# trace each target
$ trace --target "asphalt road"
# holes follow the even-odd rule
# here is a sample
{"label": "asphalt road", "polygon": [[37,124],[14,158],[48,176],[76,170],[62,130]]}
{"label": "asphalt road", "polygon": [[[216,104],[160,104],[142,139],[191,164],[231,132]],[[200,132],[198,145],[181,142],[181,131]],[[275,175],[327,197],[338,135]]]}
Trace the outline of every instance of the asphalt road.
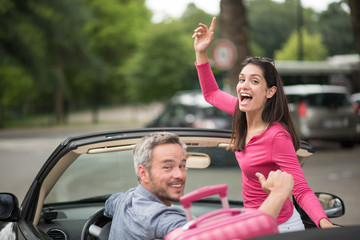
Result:
{"label": "asphalt road", "polygon": [[[23,199],[30,184],[47,158],[60,142],[70,135],[75,135],[83,133],[107,130],[116,126],[109,126],[107,127],[95,127],[76,129],[65,128],[49,129],[39,129],[11,131],[0,131],[0,192],[11,192],[17,195],[20,201]],[[338,144],[333,143],[311,142],[316,148],[316,153],[308,161],[303,168],[304,173],[311,188],[315,191],[328,192],[336,195],[343,199],[346,208],[344,216],[333,220],[335,223],[347,226],[356,224],[360,225],[360,144],[352,149],[341,149]]]}

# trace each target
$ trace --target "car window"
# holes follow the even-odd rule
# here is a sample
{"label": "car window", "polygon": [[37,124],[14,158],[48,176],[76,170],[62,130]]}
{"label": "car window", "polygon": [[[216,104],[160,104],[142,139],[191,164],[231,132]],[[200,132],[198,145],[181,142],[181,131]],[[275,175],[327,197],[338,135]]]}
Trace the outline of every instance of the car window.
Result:
{"label": "car window", "polygon": [[309,107],[310,106],[319,107],[323,106],[328,107],[338,107],[347,106],[351,105],[351,104],[346,94],[336,93],[321,93],[319,94],[314,94],[304,95],[292,94],[287,95],[287,96],[289,103],[295,103],[303,101],[307,103]]}
{"label": "car window", "polygon": [[302,96],[301,95],[291,94],[292,95],[287,95],[288,102],[291,103],[296,103],[301,101],[302,100]]}
{"label": "car window", "polygon": [[189,169],[188,171],[185,192],[186,193],[193,191],[201,187],[212,185],[223,184],[228,184],[228,198],[231,200],[243,200],[242,193],[242,173],[240,168],[237,162],[234,152],[221,148],[195,147],[191,147],[187,150],[190,152],[201,152],[205,153],[209,155],[211,159],[211,163],[209,167],[205,169]]}
{"label": "car window", "polygon": [[110,152],[98,154],[83,154],[66,170],[46,198],[44,203],[53,203],[75,201],[97,196],[100,196],[128,190],[128,189],[137,185],[137,181],[134,169],[132,151],[120,151],[118,152]]}
{"label": "car window", "polygon": [[311,94],[307,96],[306,95],[305,102],[310,106],[318,106],[337,107],[346,106],[350,105],[350,103],[345,94],[333,93],[323,93],[321,94]]}
{"label": "car window", "polygon": [[[83,154],[67,169],[57,182],[46,198],[44,203],[47,204],[70,202],[93,198],[99,196],[105,196],[118,192],[124,192],[138,184],[134,169],[132,151],[121,151],[117,152],[111,152],[95,154]],[[188,177],[186,182],[185,193],[192,191],[200,187],[218,184],[228,184],[229,190],[229,199],[236,200],[242,200],[241,188],[242,190],[241,172],[234,154],[232,151],[221,148],[209,147],[189,147],[188,152],[199,152],[208,154],[211,159],[210,167],[203,169],[188,169]]]}

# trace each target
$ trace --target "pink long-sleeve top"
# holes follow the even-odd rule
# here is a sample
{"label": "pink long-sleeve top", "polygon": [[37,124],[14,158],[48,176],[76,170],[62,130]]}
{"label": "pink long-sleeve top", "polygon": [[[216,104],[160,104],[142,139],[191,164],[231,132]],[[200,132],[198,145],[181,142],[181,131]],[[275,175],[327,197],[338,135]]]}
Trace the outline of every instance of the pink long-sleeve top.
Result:
{"label": "pink long-sleeve top", "polygon": [[[307,183],[300,165],[298,161],[291,136],[280,123],[276,122],[262,133],[253,137],[246,145],[243,151],[236,151],[235,154],[239,165],[242,171],[242,193],[244,200],[244,207],[258,209],[268,195],[263,191],[255,173],[259,172],[267,177],[270,171],[275,171],[279,169],[292,175],[294,179],[294,187],[292,192],[297,202],[305,211],[318,227],[320,220],[327,217],[319,201]],[[232,115],[234,114],[235,109],[238,99],[235,97],[219,89],[212,72],[209,63],[201,64],[196,64],[199,79],[203,95],[206,101],[218,108]],[[280,213],[277,219],[278,224],[284,223],[292,216],[294,207],[289,197],[284,204]]]}

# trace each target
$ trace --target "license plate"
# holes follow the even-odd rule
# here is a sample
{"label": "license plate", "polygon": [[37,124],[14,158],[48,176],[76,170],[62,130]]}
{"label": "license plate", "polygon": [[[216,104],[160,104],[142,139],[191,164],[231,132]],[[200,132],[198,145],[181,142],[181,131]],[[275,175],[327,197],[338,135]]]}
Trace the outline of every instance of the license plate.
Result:
{"label": "license plate", "polygon": [[327,129],[336,129],[345,128],[349,125],[349,121],[348,118],[344,118],[342,119],[332,119],[324,120],[323,123],[323,127]]}

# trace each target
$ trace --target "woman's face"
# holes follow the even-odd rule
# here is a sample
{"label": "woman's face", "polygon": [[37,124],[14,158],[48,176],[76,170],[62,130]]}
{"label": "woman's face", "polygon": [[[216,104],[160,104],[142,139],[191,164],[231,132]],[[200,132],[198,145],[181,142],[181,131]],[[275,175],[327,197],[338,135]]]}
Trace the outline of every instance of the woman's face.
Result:
{"label": "woman's face", "polygon": [[274,95],[276,91],[276,87],[267,88],[267,83],[262,72],[261,68],[256,65],[250,63],[244,67],[239,75],[239,81],[236,88],[237,93],[239,101],[239,107],[241,111],[249,113],[254,112],[258,112],[258,111],[262,112],[264,108],[268,98],[270,98]]}

